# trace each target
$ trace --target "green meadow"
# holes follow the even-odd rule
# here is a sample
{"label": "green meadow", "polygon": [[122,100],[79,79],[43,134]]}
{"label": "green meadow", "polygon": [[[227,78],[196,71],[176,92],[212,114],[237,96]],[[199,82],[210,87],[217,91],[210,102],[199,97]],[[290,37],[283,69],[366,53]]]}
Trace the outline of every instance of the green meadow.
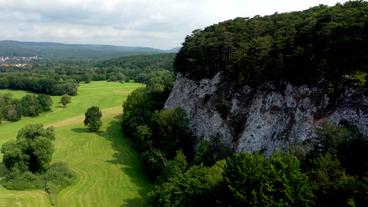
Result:
{"label": "green meadow", "polygon": [[[45,126],[54,126],[56,134],[55,147],[53,162],[61,161],[66,162],[77,175],[76,182],[52,196],[41,190],[25,191],[12,191],[0,186],[0,206],[52,206],[51,198],[57,206],[112,206],[146,206],[147,193],[152,185],[144,175],[141,163],[138,154],[132,150],[127,139],[123,137],[119,119],[122,112],[122,103],[129,93],[143,85],[136,83],[118,83],[101,81],[80,85],[77,96],[72,97],[72,103],[65,108],[61,107],[59,103],[60,97],[56,96],[52,97],[54,103],[52,112],[44,113],[35,118],[23,117],[20,121],[12,123],[8,122],[0,124],[0,144],[15,138],[18,130],[28,124],[41,123]],[[99,106],[103,113],[103,125],[98,133],[90,133],[83,124],[84,112],[91,106]],[[18,91],[1,90],[0,93],[10,92],[17,98],[24,96],[28,92]],[[2,166],[0,177],[4,176],[5,170]]]}

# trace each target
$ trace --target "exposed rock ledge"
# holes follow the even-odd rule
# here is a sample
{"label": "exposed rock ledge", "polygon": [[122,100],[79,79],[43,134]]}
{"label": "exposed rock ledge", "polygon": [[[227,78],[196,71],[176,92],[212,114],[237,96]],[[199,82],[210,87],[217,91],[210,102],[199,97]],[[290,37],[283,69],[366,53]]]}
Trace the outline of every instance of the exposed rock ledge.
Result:
{"label": "exposed rock ledge", "polygon": [[320,93],[318,87],[296,86],[289,83],[283,91],[273,89],[270,83],[256,89],[246,86],[239,90],[235,91],[223,80],[221,74],[217,74],[213,79],[204,79],[198,82],[189,79],[179,73],[170,96],[166,102],[165,108],[181,107],[187,112],[193,132],[198,137],[210,138],[215,135],[220,135],[225,143],[237,151],[262,151],[267,154],[277,149],[283,149],[291,143],[308,139],[315,137],[315,129],[320,126],[323,122],[328,121],[335,123],[345,120],[358,126],[363,135],[368,135],[368,97],[361,94],[357,90],[347,89],[343,95],[336,100],[335,108],[330,109],[330,99],[324,94]]}

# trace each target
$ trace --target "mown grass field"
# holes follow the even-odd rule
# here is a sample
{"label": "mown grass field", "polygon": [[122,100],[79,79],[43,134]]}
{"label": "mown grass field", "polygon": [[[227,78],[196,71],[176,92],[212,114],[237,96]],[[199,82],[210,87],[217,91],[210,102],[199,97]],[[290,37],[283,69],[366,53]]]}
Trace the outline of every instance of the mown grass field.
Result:
{"label": "mown grass field", "polygon": [[[65,108],[60,107],[58,103],[61,97],[53,97],[54,103],[53,111],[46,113],[34,118],[24,117],[19,122],[0,124],[0,144],[15,138],[17,131],[26,124],[41,123],[47,126],[54,126],[56,134],[55,147],[53,162],[58,161],[66,162],[78,176],[76,182],[56,194],[53,198],[57,206],[73,207],[78,206],[146,206],[146,194],[150,187],[150,183],[143,174],[139,157],[129,146],[129,142],[122,137],[119,119],[122,111],[121,104],[128,94],[142,85],[135,83],[129,83],[93,82],[89,84],[80,84],[78,96],[72,98],[72,103]],[[48,194],[41,190],[33,191],[11,191],[0,186],[0,206],[52,206]],[[94,105],[99,106],[103,111],[103,125],[99,133],[89,133],[82,123],[86,109]],[[17,91],[10,91],[16,97],[22,97],[27,92]],[[1,170],[2,176],[2,177],[5,170]]]}

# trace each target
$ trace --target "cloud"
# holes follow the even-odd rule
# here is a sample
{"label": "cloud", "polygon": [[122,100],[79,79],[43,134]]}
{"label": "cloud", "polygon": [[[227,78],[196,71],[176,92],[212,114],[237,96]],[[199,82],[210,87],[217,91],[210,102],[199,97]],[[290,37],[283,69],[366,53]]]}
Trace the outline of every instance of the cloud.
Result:
{"label": "cloud", "polygon": [[183,41],[186,35],[190,34],[194,29],[202,28],[211,24],[240,16],[245,17],[251,17],[258,14],[264,15],[287,11],[301,10],[321,4],[333,5],[338,2],[345,1],[327,0],[259,0],[255,1],[245,0],[127,0],[52,0],[0,0],[0,38],[5,39],[12,39],[34,41],[53,41],[73,43],[84,43],[109,44],[135,46],[147,46],[161,48],[170,48],[179,46]]}

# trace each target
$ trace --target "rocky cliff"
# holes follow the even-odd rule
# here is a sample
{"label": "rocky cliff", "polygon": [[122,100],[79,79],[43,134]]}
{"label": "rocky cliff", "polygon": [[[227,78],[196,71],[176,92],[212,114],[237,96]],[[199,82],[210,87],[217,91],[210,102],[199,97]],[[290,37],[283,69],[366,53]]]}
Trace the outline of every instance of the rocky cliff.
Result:
{"label": "rocky cliff", "polygon": [[170,96],[166,102],[165,108],[181,107],[187,112],[192,130],[195,135],[206,139],[219,135],[224,143],[231,147],[236,151],[261,151],[267,154],[279,149],[285,149],[288,145],[315,138],[316,128],[326,121],[336,123],[347,121],[356,125],[364,135],[368,135],[368,97],[355,88],[347,88],[336,98],[332,99],[322,91],[318,85],[314,86],[285,84],[282,89],[274,87],[271,83],[265,83],[255,88],[246,85],[235,90],[224,78],[220,72],[211,79],[192,80],[179,72]]}

